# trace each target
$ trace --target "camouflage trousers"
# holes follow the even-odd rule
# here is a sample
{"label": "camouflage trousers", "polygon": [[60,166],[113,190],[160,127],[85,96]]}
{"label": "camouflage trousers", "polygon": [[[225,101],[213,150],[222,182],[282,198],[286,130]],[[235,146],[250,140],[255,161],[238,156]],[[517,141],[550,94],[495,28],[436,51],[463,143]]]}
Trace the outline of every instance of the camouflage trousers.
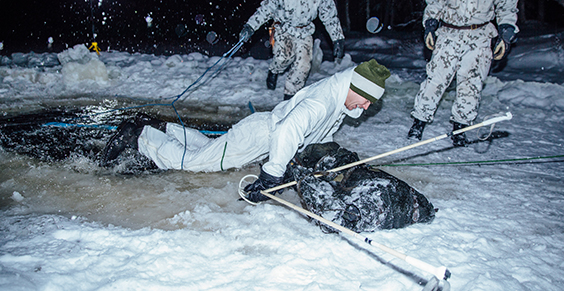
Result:
{"label": "camouflage trousers", "polygon": [[421,85],[418,93],[415,98],[414,107],[410,115],[420,120],[428,122],[432,121],[439,102],[452,80],[456,77],[456,97],[452,106],[450,120],[467,125],[471,123],[477,117],[483,82],[489,71],[492,59],[491,38],[484,33],[478,33],[468,30],[458,30],[443,27],[439,29],[436,45],[431,59],[426,67],[427,78]]}
{"label": "camouflage trousers", "polygon": [[278,74],[282,73],[290,66],[285,83],[284,94],[293,95],[298,91],[304,87],[310,71],[311,67],[313,44],[313,37],[308,35],[305,39],[294,37],[285,33],[280,33],[276,32],[274,36],[275,42],[273,46],[273,59],[268,69],[273,73]]}

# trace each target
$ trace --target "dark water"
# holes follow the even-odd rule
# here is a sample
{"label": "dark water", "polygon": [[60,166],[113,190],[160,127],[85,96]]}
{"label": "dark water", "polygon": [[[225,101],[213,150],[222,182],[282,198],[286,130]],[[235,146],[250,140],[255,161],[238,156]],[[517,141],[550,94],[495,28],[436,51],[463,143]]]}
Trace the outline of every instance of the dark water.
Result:
{"label": "dark water", "polygon": [[[115,132],[114,128],[123,121],[132,117],[142,109],[128,110],[112,110],[135,104],[108,104],[101,100],[73,102],[58,101],[46,106],[22,106],[7,113],[0,120],[0,209],[14,214],[29,213],[41,214],[54,213],[71,217],[83,217],[95,221],[132,228],[153,227],[168,229],[176,227],[168,221],[177,215],[201,206],[216,207],[226,212],[240,212],[248,203],[238,201],[237,187],[240,179],[245,175],[260,172],[254,164],[243,169],[212,173],[195,173],[183,171],[163,171],[153,168],[145,167],[147,160],[135,151],[129,151],[120,156],[120,163],[112,168],[99,167],[99,156],[107,141]],[[218,132],[227,130],[231,125],[229,121],[216,122],[206,115],[188,108],[181,108],[179,114],[192,117],[182,119],[185,125],[204,130]],[[178,121],[178,116],[169,108],[161,109],[149,107],[143,108],[144,112],[167,121]],[[63,123],[55,126],[46,125],[52,122]]]}
{"label": "dark water", "polygon": [[[7,151],[29,156],[44,162],[62,161],[71,158],[83,157],[95,163],[99,162],[99,156],[109,138],[116,132],[117,126],[124,121],[133,119],[140,109],[130,109],[122,110],[109,108],[103,105],[88,105],[86,106],[63,106],[43,108],[35,111],[20,114],[14,113],[0,119],[0,145]],[[175,116],[170,113],[166,117],[151,113],[156,118],[167,121],[180,123],[180,117],[186,126],[201,130],[211,137],[216,136],[229,129],[231,124],[198,118],[186,118]],[[131,173],[141,170],[131,168]],[[139,161],[142,157],[136,156]]]}

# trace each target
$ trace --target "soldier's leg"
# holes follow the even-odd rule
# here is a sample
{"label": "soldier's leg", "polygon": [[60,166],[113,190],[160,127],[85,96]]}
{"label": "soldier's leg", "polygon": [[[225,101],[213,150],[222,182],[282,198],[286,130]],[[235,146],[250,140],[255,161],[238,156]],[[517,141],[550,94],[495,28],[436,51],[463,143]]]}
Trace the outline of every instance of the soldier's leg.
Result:
{"label": "soldier's leg", "polygon": [[[147,125],[139,136],[139,151],[152,160],[160,169],[181,169],[193,171],[218,171],[241,166],[252,161],[266,157],[269,149],[269,136],[270,132],[268,126],[270,118],[270,113],[256,113],[247,117],[232,127],[226,134],[214,139],[208,139],[196,130],[188,128],[184,129],[179,125],[167,124],[167,134]],[[186,133],[186,146],[183,142]]]}
{"label": "soldier's leg", "polygon": [[312,56],[313,48],[313,37],[309,36],[304,39],[294,38],[293,39],[295,57],[292,66],[291,66],[286,79],[284,92],[285,96],[292,96],[298,91],[304,87],[310,71],[311,67]]}
{"label": "soldier's leg", "polygon": [[225,134],[217,138],[213,139],[206,145],[202,147],[189,158],[184,158],[184,169],[194,171],[220,171],[235,167],[237,168],[254,161],[263,159],[268,156],[270,141],[270,134],[269,123],[271,119],[271,112],[261,112],[248,116],[236,124]]}
{"label": "soldier's leg", "polygon": [[[462,55],[460,68],[457,73],[457,86],[456,90],[457,94],[451,110],[451,120],[453,123],[453,131],[467,127],[477,117],[483,83],[489,71],[492,58],[492,52],[490,46],[490,39],[487,37],[477,37],[474,35],[468,35],[466,50]],[[466,146],[468,143],[465,132],[451,137],[454,147]]]}
{"label": "soldier's leg", "polygon": [[294,57],[293,50],[293,45],[290,36],[286,34],[276,33],[274,36],[275,41],[273,47],[273,57],[269,67],[268,75],[266,80],[267,88],[273,90],[276,88],[278,76],[279,74],[283,73],[292,62]]}
{"label": "soldier's leg", "polygon": [[430,122],[432,121],[439,102],[450,83],[455,75],[459,65],[459,56],[457,50],[458,44],[451,40],[445,35],[438,39],[432,57],[426,67],[427,78],[421,84],[420,89],[414,100],[414,107],[411,114],[414,118],[424,122]]}
{"label": "soldier's leg", "polygon": [[269,71],[278,74],[283,73],[286,69],[292,62],[294,57],[293,46],[290,35],[277,33],[275,36],[275,43],[273,47],[273,56],[272,61],[269,66]]}
{"label": "soldier's leg", "polygon": [[477,117],[479,104],[481,99],[481,93],[483,86],[483,82],[488,75],[491,64],[492,56],[492,52],[489,44],[491,39],[485,37],[477,40],[473,39],[468,51],[462,57],[459,70],[457,72],[457,79],[456,98],[453,104],[451,112],[451,121],[466,125],[471,124],[473,120]]}

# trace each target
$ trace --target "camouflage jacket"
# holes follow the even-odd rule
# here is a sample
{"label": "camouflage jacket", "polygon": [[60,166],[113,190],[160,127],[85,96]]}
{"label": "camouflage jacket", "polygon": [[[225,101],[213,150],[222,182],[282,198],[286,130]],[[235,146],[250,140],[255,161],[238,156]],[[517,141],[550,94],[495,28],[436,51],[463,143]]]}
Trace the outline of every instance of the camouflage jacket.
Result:
{"label": "camouflage jacket", "polygon": [[247,23],[255,30],[271,19],[273,20],[277,33],[287,33],[295,37],[302,38],[313,35],[315,28],[313,21],[319,16],[327,31],[333,41],[344,39],[344,36],[340,22],[338,18],[334,0],[264,0],[258,9],[249,19]]}
{"label": "camouflage jacket", "polygon": [[516,24],[518,11],[517,6],[518,0],[426,0],[427,5],[424,12],[423,23],[428,19],[434,18],[456,26],[466,26],[474,24],[482,24],[496,19],[497,24],[509,24],[514,26],[518,32]]}

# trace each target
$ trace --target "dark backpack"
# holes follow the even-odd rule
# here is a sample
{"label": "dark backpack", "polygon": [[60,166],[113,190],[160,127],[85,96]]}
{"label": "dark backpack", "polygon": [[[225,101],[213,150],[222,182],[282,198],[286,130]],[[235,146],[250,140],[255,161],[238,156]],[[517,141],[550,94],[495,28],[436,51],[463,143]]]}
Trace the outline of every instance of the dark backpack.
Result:
{"label": "dark backpack", "polygon": [[[288,165],[285,177],[287,181],[297,181],[295,188],[299,195],[303,208],[356,232],[369,232],[379,229],[386,229],[401,228],[419,222],[430,223],[434,218],[436,210],[426,197],[403,181],[385,172],[365,164],[357,166],[335,173],[330,173],[326,171],[360,160],[357,154],[341,147],[335,142],[308,145],[302,152],[298,153]],[[319,222],[315,222],[326,232],[336,232],[333,228]],[[314,174],[322,174],[315,178]]]}

